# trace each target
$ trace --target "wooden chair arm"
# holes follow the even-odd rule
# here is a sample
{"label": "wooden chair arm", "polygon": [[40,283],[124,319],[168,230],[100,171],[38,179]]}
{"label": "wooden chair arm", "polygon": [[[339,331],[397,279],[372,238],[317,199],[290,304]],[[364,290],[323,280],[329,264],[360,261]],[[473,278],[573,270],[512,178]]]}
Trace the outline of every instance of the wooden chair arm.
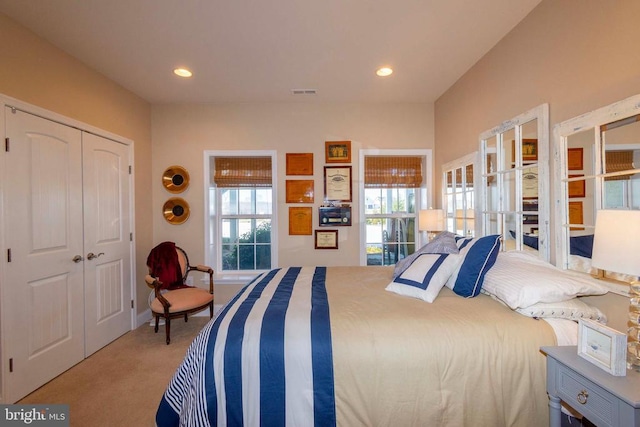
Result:
{"label": "wooden chair arm", "polygon": [[211,267],[203,265],[198,265],[196,266],[190,266],[188,270],[188,272],[193,271],[198,271],[206,273],[210,274],[209,275],[209,291],[212,295],[214,292],[214,288],[213,279],[214,271]]}
{"label": "wooden chair arm", "polygon": [[146,284],[154,289],[155,297],[159,300],[163,307],[165,312],[168,313],[169,309],[171,305],[168,300],[164,297],[160,291],[162,282],[155,278],[150,275],[146,275],[145,280]]}
{"label": "wooden chair arm", "polygon": [[156,282],[160,283],[159,282],[158,279],[153,277],[150,275],[146,275],[145,277],[145,281],[147,285],[153,288],[157,287],[156,286]]}
{"label": "wooden chair arm", "polygon": [[194,267],[197,270],[201,272],[207,272],[205,273],[213,272],[213,270],[211,267],[204,265],[198,265]]}

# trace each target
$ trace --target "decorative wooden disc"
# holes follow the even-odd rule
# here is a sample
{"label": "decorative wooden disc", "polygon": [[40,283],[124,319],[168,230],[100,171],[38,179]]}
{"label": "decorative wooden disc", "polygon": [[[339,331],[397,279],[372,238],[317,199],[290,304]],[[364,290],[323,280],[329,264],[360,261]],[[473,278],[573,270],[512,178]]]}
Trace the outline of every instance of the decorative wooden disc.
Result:
{"label": "decorative wooden disc", "polygon": [[180,193],[184,191],[189,185],[189,181],[190,179],[189,174],[186,169],[181,166],[174,165],[167,168],[164,172],[162,178],[163,185],[169,192],[174,193]]}

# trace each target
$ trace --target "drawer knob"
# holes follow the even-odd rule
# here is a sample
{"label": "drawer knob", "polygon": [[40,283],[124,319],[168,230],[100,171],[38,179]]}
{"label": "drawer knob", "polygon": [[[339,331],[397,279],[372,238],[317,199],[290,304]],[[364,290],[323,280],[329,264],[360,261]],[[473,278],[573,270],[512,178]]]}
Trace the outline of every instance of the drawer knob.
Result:
{"label": "drawer knob", "polygon": [[583,390],[577,395],[577,399],[580,404],[586,404],[589,395],[588,392],[585,390]]}

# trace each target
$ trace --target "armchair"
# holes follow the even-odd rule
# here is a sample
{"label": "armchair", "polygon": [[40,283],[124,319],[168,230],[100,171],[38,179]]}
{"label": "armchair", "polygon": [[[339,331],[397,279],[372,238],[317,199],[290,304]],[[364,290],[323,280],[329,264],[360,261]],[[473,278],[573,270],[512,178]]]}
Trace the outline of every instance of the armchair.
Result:
{"label": "armchair", "polygon": [[[172,242],[163,242],[152,249],[147,259],[147,265],[150,273],[145,277],[146,284],[153,289],[154,300],[149,304],[155,319],[155,332],[158,333],[160,316],[165,320],[166,344],[170,344],[170,319],[183,316],[187,323],[189,314],[201,311],[209,307],[210,318],[213,318],[213,303],[214,299],[213,282],[214,269],[203,265],[191,266],[186,252]],[[191,271],[200,271],[209,275],[209,290],[187,285],[187,277]]]}

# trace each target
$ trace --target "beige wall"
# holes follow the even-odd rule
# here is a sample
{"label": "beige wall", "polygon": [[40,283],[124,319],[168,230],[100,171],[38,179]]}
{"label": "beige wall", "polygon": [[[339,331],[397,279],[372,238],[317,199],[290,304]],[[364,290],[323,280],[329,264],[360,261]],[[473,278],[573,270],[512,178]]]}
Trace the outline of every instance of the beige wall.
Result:
{"label": "beige wall", "polygon": [[[152,210],[150,189],[151,165],[151,109],[148,103],[99,74],[0,13],[0,56],[2,60],[0,68],[0,93],[103,129],[134,141],[135,212],[136,250],[138,276],[146,271],[145,262],[152,240],[152,227],[149,220]],[[148,290],[142,281],[137,287],[138,313],[147,309]]]}
{"label": "beige wall", "polygon": [[[598,0],[544,0],[532,12],[470,70],[435,102],[436,143],[435,164],[441,165],[478,149],[478,137],[480,133],[543,103],[549,103],[551,126],[573,117],[640,93],[640,57],[637,53],[640,30],[637,19],[640,14],[640,2],[633,0],[602,1]],[[436,185],[440,186],[438,170]]]}
{"label": "beige wall", "polygon": [[[440,165],[477,150],[479,134],[542,103],[549,103],[551,129],[557,123],[640,93],[640,57],[638,53],[640,2],[636,0],[544,0],[536,8],[453,86],[435,102],[436,143],[435,164]],[[624,331],[626,319],[614,319],[614,327]],[[626,305],[625,298],[612,295],[610,299]],[[555,225],[552,202],[551,223],[552,237]],[[441,186],[438,171],[436,185]]]}
{"label": "beige wall", "polygon": [[[424,149],[433,147],[433,106],[424,104],[386,105],[267,104],[232,104],[221,106],[153,106],[153,159],[152,171],[154,242],[169,240],[177,242],[187,250],[193,263],[204,262],[204,183],[203,170],[205,150],[276,150],[278,169],[278,217],[279,265],[359,265],[358,182],[358,150],[365,148],[378,149],[401,148]],[[285,203],[285,153],[290,152],[314,152],[315,198],[313,219],[315,230],[318,221],[317,207],[321,205],[323,193],[324,144],[326,140],[352,140],[353,208],[353,226],[339,228],[339,250],[315,250],[312,236],[288,236],[288,207],[297,205]],[[184,166],[190,174],[192,184],[181,195],[191,206],[191,217],[182,225],[171,225],[165,221],[162,214],[162,205],[172,195],[162,187],[161,176],[166,167],[176,164]]]}

